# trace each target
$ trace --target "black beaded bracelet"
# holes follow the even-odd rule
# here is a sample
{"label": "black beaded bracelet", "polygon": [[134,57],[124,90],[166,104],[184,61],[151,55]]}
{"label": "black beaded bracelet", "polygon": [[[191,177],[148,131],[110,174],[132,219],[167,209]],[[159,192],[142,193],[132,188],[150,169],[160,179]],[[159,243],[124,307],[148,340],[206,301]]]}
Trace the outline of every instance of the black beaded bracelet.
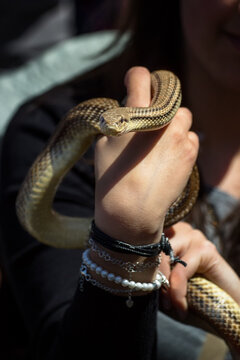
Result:
{"label": "black beaded bracelet", "polygon": [[90,232],[90,236],[94,241],[107,248],[113,251],[128,254],[133,254],[145,257],[153,257],[159,255],[162,251],[171,258],[171,264],[180,263],[185,266],[187,265],[185,262],[174,256],[174,252],[168,239],[163,232],[159,242],[158,243],[143,245],[132,245],[115,239],[101,231],[96,225],[94,221],[92,221],[91,231]]}

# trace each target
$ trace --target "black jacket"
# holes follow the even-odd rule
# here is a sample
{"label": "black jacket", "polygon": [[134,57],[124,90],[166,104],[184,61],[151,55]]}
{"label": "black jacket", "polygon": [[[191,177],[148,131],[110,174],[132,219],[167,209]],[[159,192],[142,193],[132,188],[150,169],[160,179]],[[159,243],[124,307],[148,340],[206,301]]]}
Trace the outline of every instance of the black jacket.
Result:
{"label": "black jacket", "polygon": [[[79,290],[79,270],[81,262],[81,250],[62,250],[49,247],[38,242],[22,229],[16,216],[15,203],[19,188],[31,164],[44,147],[60,120],[73,106],[86,99],[103,96],[116,98],[120,101],[125,95],[123,79],[127,66],[120,57],[90,73],[54,89],[22,106],[11,121],[3,140],[1,164],[1,218],[3,257],[5,280],[23,321],[27,336],[27,353],[31,359],[95,359],[96,355],[104,359],[155,359],[156,316],[158,304],[158,294],[155,292],[149,295],[137,298],[132,309],[128,309],[123,298],[112,295],[86,283],[82,294]],[[94,170],[92,164],[94,145],[66,176],[57,193],[54,206],[59,212],[73,216],[92,216],[94,209]]]}

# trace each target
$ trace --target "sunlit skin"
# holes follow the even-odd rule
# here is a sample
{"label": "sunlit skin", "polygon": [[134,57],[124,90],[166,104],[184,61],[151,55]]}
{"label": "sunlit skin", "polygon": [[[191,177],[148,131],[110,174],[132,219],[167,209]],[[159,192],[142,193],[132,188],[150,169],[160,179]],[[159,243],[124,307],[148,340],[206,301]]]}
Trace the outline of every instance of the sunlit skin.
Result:
{"label": "sunlit skin", "polygon": [[[185,45],[184,54],[184,75],[182,80],[185,104],[191,109],[180,108],[170,125],[162,130],[134,135],[128,134],[118,138],[103,137],[97,142],[95,163],[96,167],[96,193],[95,216],[96,222],[103,231],[116,238],[137,244],[157,242],[162,229],[166,209],[181,191],[198,156],[199,142],[197,134],[191,130],[193,120],[194,129],[204,135],[199,157],[200,166],[206,182],[219,187],[240,199],[239,108],[240,76],[240,52],[237,45],[240,38],[240,4],[234,0],[181,0],[181,13]],[[196,272],[201,273],[229,292],[240,305],[240,282],[239,278],[200,231],[192,229],[187,223],[177,223],[169,233],[173,248],[189,265],[185,268],[178,263],[170,275],[168,263],[163,259],[161,270],[170,277],[171,289],[162,298],[167,307],[175,307],[182,316],[187,307],[185,296],[187,280]],[[149,106],[151,99],[150,75],[146,68],[136,67],[129,70],[125,78],[127,93],[127,106]],[[148,275],[150,279],[154,277],[154,273],[150,271]]]}

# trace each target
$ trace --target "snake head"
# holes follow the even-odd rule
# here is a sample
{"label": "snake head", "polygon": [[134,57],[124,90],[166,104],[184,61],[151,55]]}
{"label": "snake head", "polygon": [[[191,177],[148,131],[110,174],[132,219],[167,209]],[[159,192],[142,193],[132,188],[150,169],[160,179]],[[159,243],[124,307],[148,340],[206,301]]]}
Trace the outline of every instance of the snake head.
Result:
{"label": "snake head", "polygon": [[105,111],[100,117],[100,125],[101,131],[104,135],[111,136],[119,136],[123,134],[128,132],[129,120],[128,114],[124,110],[124,108],[115,108]]}

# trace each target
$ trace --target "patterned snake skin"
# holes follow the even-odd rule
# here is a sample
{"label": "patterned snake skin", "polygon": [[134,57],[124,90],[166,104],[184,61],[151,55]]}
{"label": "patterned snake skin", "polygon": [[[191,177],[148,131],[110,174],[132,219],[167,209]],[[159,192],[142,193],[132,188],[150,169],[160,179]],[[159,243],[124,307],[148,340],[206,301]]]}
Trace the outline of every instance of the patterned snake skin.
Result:
{"label": "patterned snake skin", "polygon": [[[153,94],[152,102],[150,108],[138,108],[120,107],[117,101],[104,98],[92,99],[81,103],[71,110],[63,120],[44,151],[38,157],[31,168],[20,190],[17,200],[16,206],[18,218],[25,229],[34,237],[40,241],[51,246],[65,248],[84,248],[88,239],[90,223],[92,219],[67,217],[54,211],[52,206],[56,191],[62,179],[85,152],[98,134],[103,134],[109,136],[117,136],[132,131],[154,130],[166,126],[174,116],[181,103],[181,89],[179,79],[169,71],[157,71],[151,74]],[[240,307],[224,291],[205,279],[199,277],[190,279],[188,289],[188,299],[189,307],[206,320],[225,341],[240,352]],[[199,179],[197,167],[195,165],[186,187],[183,192],[170,208],[165,220],[165,228],[181,220],[189,213],[197,198],[199,187]]]}

